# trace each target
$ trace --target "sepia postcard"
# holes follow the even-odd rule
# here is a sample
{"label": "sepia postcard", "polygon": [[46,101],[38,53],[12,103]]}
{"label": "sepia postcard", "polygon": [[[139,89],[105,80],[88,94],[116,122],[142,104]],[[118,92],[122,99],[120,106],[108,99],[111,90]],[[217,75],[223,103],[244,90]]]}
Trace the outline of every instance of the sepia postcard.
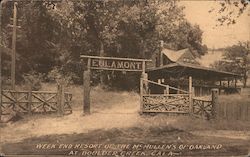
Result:
{"label": "sepia postcard", "polygon": [[57,157],[61,156],[98,157],[209,157],[250,157],[250,0],[245,0],[1,0],[0,13],[0,121],[0,157]]}

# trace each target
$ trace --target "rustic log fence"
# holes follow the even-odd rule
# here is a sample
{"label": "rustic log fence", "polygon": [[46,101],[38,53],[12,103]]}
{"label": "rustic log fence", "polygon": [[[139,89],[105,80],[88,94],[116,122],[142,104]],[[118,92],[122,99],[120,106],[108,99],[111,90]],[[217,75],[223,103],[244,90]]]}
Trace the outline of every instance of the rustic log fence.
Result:
{"label": "rustic log fence", "polygon": [[211,90],[212,94],[211,95],[204,97],[194,97],[192,98],[193,102],[193,108],[191,114],[196,117],[203,118],[208,120],[211,119],[215,119],[217,118],[218,102],[218,89],[213,89]]}
{"label": "rustic log fence", "polygon": [[[176,113],[180,113],[184,114],[189,113],[189,108],[190,104],[189,93],[188,91],[183,90],[167,85],[162,84],[152,81],[149,80],[144,78],[141,79],[141,111],[144,112],[155,112],[160,113],[158,112]],[[148,88],[150,84],[152,84],[160,86],[164,88],[165,88],[164,93],[165,94],[150,94],[149,89],[150,88]],[[179,94],[171,94],[169,93],[170,89],[178,91]]]}
{"label": "rustic log fence", "polygon": [[13,112],[29,114],[30,115],[34,113],[52,113],[54,112],[59,114],[57,115],[63,115],[72,113],[71,103],[72,101],[72,94],[64,91],[64,87],[60,84],[57,91],[32,91],[31,88],[27,91],[2,90],[2,103],[0,106],[1,109],[0,116],[11,114]]}
{"label": "rustic log fence", "polygon": [[[187,91],[174,87],[145,79],[141,79],[141,111],[145,113],[153,112],[154,113],[164,113],[185,114],[189,114],[189,115],[205,119],[215,119],[217,118],[218,102],[218,89],[211,89],[212,95],[206,97],[194,97],[194,90],[192,86],[192,78],[189,78],[189,91]],[[148,88],[150,84],[158,85],[159,86],[165,88],[164,93],[162,94],[151,94],[149,88]],[[169,92],[171,88],[171,90],[176,90],[178,94],[173,94]]]}

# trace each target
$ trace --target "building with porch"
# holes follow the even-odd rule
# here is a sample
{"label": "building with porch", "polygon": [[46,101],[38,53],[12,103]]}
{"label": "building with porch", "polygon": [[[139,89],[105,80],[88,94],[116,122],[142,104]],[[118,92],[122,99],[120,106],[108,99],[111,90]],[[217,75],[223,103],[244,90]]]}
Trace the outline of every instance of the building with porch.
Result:
{"label": "building with porch", "polygon": [[[190,78],[191,76],[193,90],[195,96],[202,96],[211,94],[211,89],[215,88],[219,89],[219,94],[225,94],[236,93],[240,92],[240,88],[237,86],[237,82],[241,77],[240,75],[233,73],[229,72],[221,71],[203,66],[196,60],[195,54],[196,52],[189,49],[184,49],[177,51],[171,50],[163,47],[161,51],[153,56],[152,57],[153,62],[150,66],[146,71],[148,75],[148,79],[158,83],[163,84],[169,85],[180,89],[188,91]],[[153,94],[158,94],[164,92],[164,88],[162,87],[151,85],[149,88],[149,92]],[[170,90],[169,93],[175,93],[179,91]]]}

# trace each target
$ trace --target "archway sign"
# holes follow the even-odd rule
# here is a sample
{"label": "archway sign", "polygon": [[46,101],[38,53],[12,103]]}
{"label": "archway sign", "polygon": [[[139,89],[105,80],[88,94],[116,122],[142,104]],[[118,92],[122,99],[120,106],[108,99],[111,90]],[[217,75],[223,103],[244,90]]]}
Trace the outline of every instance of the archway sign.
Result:
{"label": "archway sign", "polygon": [[[137,72],[141,72],[141,77],[145,79],[147,76],[145,72],[146,64],[146,62],[150,62],[151,60],[142,59],[128,58],[107,57],[105,57],[81,55],[80,57],[82,61],[84,58],[87,59],[87,66],[85,66],[83,76],[83,110],[84,114],[90,114],[90,82],[91,70],[103,70],[120,71]],[[142,88],[142,85],[139,86]],[[142,89],[139,90],[142,92]]]}

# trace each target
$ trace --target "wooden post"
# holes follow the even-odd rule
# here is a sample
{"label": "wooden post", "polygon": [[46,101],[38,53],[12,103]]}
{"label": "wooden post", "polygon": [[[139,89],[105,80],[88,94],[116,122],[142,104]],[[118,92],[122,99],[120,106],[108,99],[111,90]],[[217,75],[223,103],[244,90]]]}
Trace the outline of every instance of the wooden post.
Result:
{"label": "wooden post", "polygon": [[83,86],[84,89],[83,94],[83,111],[84,115],[89,115],[90,113],[90,73],[91,75],[90,68],[90,64],[91,60],[92,59],[88,58],[87,68],[85,68],[83,75],[83,82],[84,80],[83,84],[84,88]]}
{"label": "wooden post", "polygon": [[0,121],[1,123],[2,111],[2,104],[3,106],[2,101],[2,78],[1,73],[2,69],[1,58],[2,60],[1,53],[1,49],[0,51]]}
{"label": "wooden post", "polygon": [[[1,123],[2,111],[2,104],[3,106],[2,101],[2,51],[0,48],[0,121]],[[2,30],[2,13],[0,13],[0,30]],[[0,1],[0,10],[2,10],[2,4]],[[3,39],[1,38],[0,44],[3,45],[2,42],[3,44]]]}
{"label": "wooden post", "polygon": [[[181,88],[179,84],[178,82],[177,89],[180,89]],[[177,94],[180,94],[180,90],[177,90]]]}
{"label": "wooden post", "polygon": [[16,38],[17,22],[17,2],[14,2],[13,20],[13,27],[12,42],[12,48],[11,63],[11,86],[14,91],[15,89],[15,75],[16,71],[15,73],[16,61]]}
{"label": "wooden post", "polygon": [[62,116],[63,114],[64,116],[64,112],[65,100],[65,87],[62,83],[61,88],[61,109],[60,107],[61,111],[60,110]]}
{"label": "wooden post", "polygon": [[192,87],[192,97],[196,96],[195,95],[195,89],[196,88]]}
{"label": "wooden post", "polygon": [[193,94],[192,89],[192,78],[193,77],[189,76],[189,101],[190,103],[189,108],[190,114],[193,114],[193,103],[192,92]]}
{"label": "wooden post", "polygon": [[200,86],[199,96],[203,96],[203,93],[202,86]]}
{"label": "wooden post", "polygon": [[219,85],[220,85],[219,90],[219,94],[220,96],[221,92],[222,83],[220,79]]}
{"label": "wooden post", "polygon": [[163,54],[164,53],[160,52],[160,66],[163,66]]}
{"label": "wooden post", "polygon": [[215,119],[217,118],[217,114],[218,104],[218,89],[213,89],[211,90],[212,92],[212,103],[211,101],[212,105],[211,114],[212,114],[212,118]]}
{"label": "wooden post", "polygon": [[140,112],[143,113],[144,109],[143,100],[144,90],[143,85],[144,87],[144,83],[143,79],[147,79],[147,74],[146,76],[145,70],[146,66],[145,61],[143,61],[142,66],[142,72],[140,82]]}
{"label": "wooden post", "polygon": [[[1,123],[2,111],[2,52],[0,49],[0,121]],[[2,2],[0,5],[1,5],[1,10],[2,8]],[[0,15],[0,19],[1,21],[1,17]]]}
{"label": "wooden post", "polygon": [[201,117],[204,118],[205,118],[205,113],[204,109],[205,111],[204,105],[204,101],[202,101],[201,104],[200,108],[201,106]]}
{"label": "wooden post", "polygon": [[59,91],[61,91],[60,87],[61,89],[60,84],[58,84],[57,87],[57,112],[59,116],[60,114],[60,109],[61,103],[60,105],[61,101],[61,92]]}
{"label": "wooden post", "polygon": [[164,94],[170,95],[169,94],[169,86],[168,84],[165,90],[164,89]]}
{"label": "wooden post", "polygon": [[141,76],[140,83],[140,112],[143,113],[143,93],[144,95],[143,90],[143,81],[144,81],[142,77]]}
{"label": "wooden post", "polygon": [[235,88],[237,88],[237,78],[235,78]]}
{"label": "wooden post", "polygon": [[58,115],[61,116],[63,115],[63,110],[65,101],[64,98],[64,86],[61,84],[58,85],[57,96],[57,103],[58,111]]}
{"label": "wooden post", "polygon": [[32,107],[31,109],[32,103],[32,86],[30,83],[29,87],[28,96],[28,114],[31,115],[32,113]]}

